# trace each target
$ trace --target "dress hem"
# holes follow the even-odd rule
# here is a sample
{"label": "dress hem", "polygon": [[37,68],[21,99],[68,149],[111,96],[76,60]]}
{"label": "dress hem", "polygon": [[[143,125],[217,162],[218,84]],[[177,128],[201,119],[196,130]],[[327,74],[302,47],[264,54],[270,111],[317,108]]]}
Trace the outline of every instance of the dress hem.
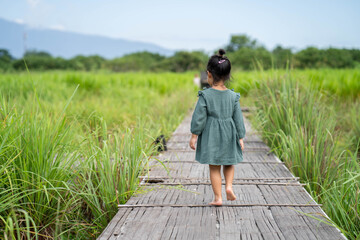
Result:
{"label": "dress hem", "polygon": [[222,163],[208,161],[204,162],[206,161],[201,161],[197,159],[194,159],[201,164],[216,165],[235,165],[243,161],[243,159],[240,160],[242,161],[235,160],[235,163],[234,161],[220,162]]}

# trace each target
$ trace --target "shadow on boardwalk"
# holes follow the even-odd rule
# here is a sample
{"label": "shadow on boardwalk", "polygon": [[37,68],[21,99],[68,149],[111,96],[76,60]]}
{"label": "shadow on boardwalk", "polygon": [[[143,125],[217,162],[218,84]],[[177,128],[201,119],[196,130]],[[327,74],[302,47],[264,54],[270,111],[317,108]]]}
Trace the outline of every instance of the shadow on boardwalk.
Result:
{"label": "shadow on boardwalk", "polygon": [[191,116],[188,115],[173,134],[168,143],[168,151],[158,156],[168,167],[169,173],[154,160],[149,175],[143,181],[145,193],[135,195],[124,205],[120,206],[118,212],[98,239],[207,239],[328,239],[346,239],[337,228],[312,218],[309,215],[326,221],[327,216],[287,168],[274,154],[270,153],[268,147],[251,128],[250,124],[245,117],[247,135],[245,139],[244,161],[236,166],[233,190],[237,196],[237,200],[233,202],[224,201],[225,206],[219,207],[207,206],[208,202],[212,201],[213,194],[209,179],[208,166],[200,164],[195,161],[195,152],[189,148],[188,143],[190,136],[190,126]]}

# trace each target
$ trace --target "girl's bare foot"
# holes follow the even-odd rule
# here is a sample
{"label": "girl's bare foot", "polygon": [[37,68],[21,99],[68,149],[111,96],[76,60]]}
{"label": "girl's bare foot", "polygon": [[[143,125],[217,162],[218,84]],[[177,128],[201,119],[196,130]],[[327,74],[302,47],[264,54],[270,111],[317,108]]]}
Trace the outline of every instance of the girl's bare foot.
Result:
{"label": "girl's bare foot", "polygon": [[233,201],[236,200],[236,197],[232,189],[228,188],[230,189],[226,189],[227,200]]}
{"label": "girl's bare foot", "polygon": [[222,200],[215,200],[211,202],[210,201],[209,205],[217,206],[221,206],[222,204]]}

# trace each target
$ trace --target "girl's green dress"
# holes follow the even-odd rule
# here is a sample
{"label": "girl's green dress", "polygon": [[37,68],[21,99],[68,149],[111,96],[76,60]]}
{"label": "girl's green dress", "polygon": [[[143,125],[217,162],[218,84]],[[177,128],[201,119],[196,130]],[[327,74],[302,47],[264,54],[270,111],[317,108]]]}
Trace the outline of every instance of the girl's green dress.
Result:
{"label": "girl's green dress", "polygon": [[243,156],[240,144],[239,139],[244,138],[246,132],[244,124],[243,117],[239,101],[240,97],[240,93],[236,93],[233,89],[219,90],[211,88],[208,88],[197,93],[199,98],[192,116],[191,125],[191,133],[198,135],[195,159],[202,164],[221,165],[233,165],[243,161]]}

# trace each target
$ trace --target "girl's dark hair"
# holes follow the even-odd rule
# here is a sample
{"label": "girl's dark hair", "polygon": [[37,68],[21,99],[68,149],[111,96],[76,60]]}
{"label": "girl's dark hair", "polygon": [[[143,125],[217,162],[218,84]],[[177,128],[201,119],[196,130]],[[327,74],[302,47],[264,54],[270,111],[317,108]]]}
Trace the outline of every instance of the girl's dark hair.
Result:
{"label": "girl's dark hair", "polygon": [[224,80],[225,81],[230,79],[231,64],[229,59],[225,56],[222,56],[226,53],[224,49],[219,49],[218,54],[211,56],[208,62],[207,66],[207,70],[212,74],[214,81],[214,83]]}

